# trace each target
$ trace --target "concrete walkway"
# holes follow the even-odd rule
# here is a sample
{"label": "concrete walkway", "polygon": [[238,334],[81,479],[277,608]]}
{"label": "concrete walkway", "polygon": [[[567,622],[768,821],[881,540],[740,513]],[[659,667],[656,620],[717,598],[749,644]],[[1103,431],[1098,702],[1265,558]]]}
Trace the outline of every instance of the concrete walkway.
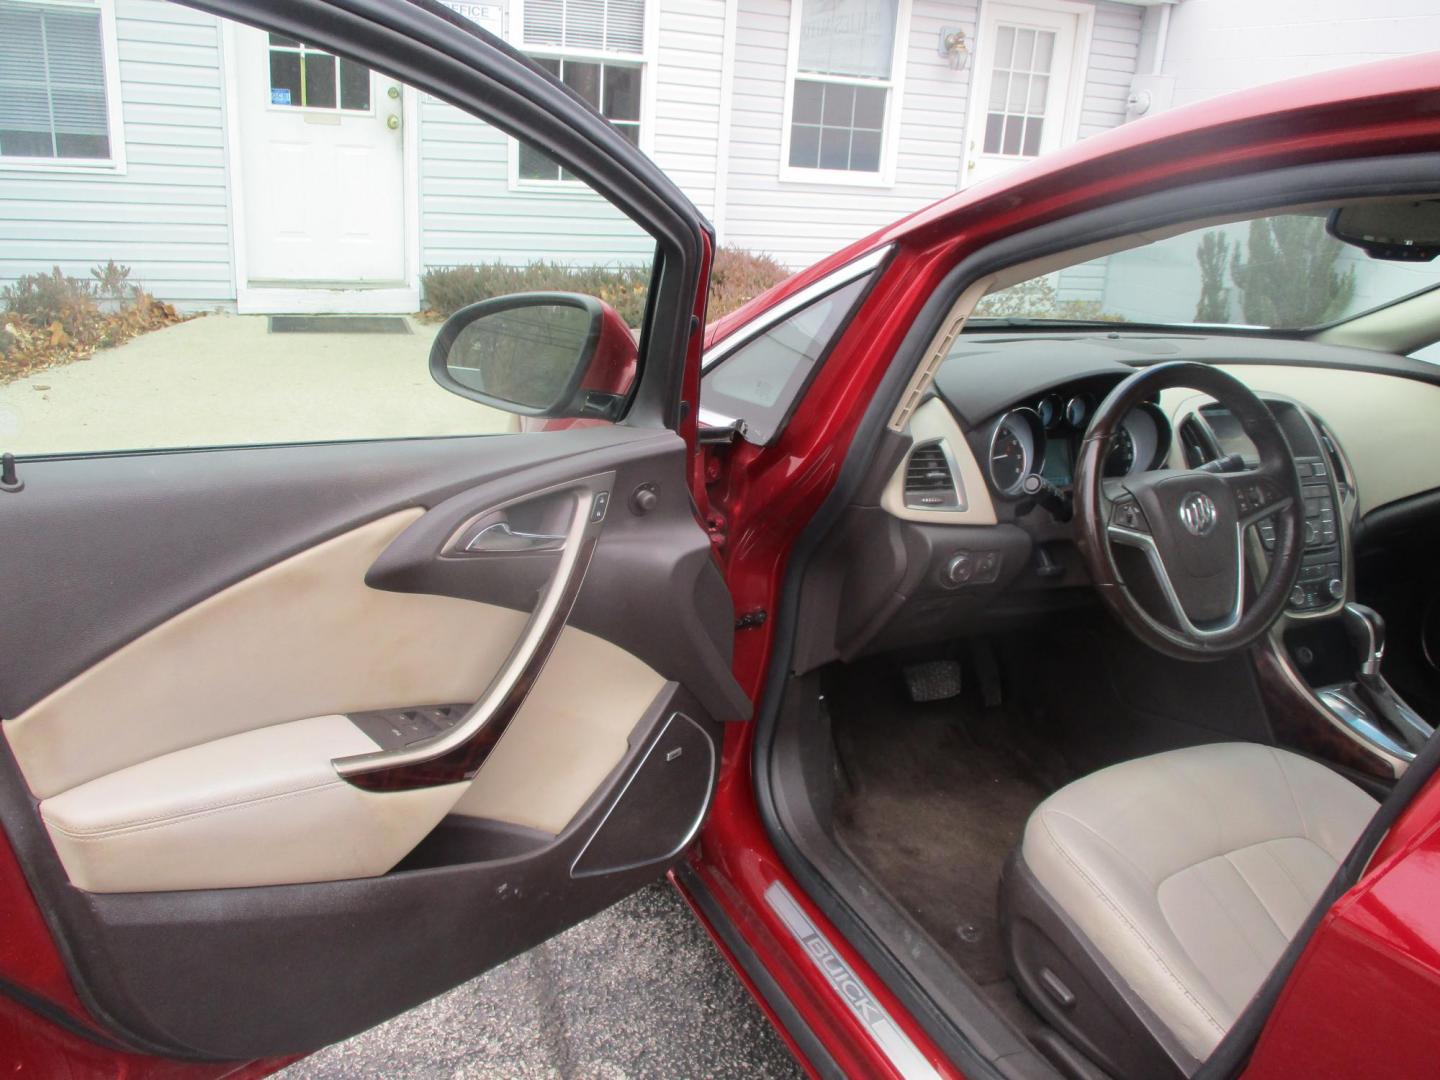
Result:
{"label": "concrete walkway", "polygon": [[267,317],[212,314],[141,336],[116,348],[97,351],[92,358],[35,374],[0,387],[0,451],[24,454],[491,433],[516,429],[514,416],[464,399],[437,387],[427,371],[428,352],[438,326],[408,320],[411,334],[272,334]]}

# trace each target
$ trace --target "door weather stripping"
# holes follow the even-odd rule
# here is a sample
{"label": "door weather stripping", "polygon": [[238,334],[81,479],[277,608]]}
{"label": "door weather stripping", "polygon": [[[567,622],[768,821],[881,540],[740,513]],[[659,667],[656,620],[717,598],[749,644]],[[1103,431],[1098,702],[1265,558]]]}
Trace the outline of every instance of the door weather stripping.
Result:
{"label": "door weather stripping", "polygon": [[[436,735],[400,748],[333,759],[332,764],[340,776],[359,788],[374,791],[409,790],[465,781],[473,778],[519,710],[543,670],[576,601],[603,524],[614,474],[608,473],[522,496],[492,509],[491,513],[542,498],[570,497],[569,520],[558,546],[559,563],[508,657],[477,702],[453,726]],[[518,555],[535,549],[523,545],[513,550]]]}
{"label": "door weather stripping", "polygon": [[778,880],[767,888],[764,895],[767,902],[802,946],[834,990],[861,1022],[899,1075],[909,1080],[940,1080],[940,1075],[906,1034],[902,1031],[849,966],[838,954],[785,887]]}

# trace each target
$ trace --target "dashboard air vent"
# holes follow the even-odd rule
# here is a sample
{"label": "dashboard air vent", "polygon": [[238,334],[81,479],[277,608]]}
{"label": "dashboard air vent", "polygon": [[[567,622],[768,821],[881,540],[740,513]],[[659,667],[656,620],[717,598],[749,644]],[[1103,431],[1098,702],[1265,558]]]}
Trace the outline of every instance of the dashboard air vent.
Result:
{"label": "dashboard air vent", "polygon": [[911,509],[951,510],[964,509],[964,504],[956,479],[955,468],[950,453],[942,439],[916,446],[907,461],[904,484],[905,505]]}
{"label": "dashboard air vent", "polygon": [[1187,467],[1196,468],[1216,459],[1218,455],[1213,450],[1210,439],[1202,429],[1198,420],[1192,415],[1184,419],[1179,426],[1179,435],[1183,452]]}

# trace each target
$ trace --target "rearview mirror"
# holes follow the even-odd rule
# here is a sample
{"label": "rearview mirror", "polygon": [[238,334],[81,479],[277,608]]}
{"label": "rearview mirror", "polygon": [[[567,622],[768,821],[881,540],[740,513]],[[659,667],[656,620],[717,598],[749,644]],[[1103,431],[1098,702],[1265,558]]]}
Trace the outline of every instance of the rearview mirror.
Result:
{"label": "rearview mirror", "polygon": [[533,417],[614,420],[619,416],[634,377],[638,356],[635,337],[612,306],[583,293],[519,293],[486,300],[461,308],[444,321],[430,352],[430,372],[437,383],[451,392],[507,411]]}
{"label": "rearview mirror", "polygon": [[1428,262],[1440,255],[1440,200],[1392,201],[1362,203],[1341,207],[1330,213],[1326,230],[1337,240],[1363,249],[1373,258],[1390,261]]}

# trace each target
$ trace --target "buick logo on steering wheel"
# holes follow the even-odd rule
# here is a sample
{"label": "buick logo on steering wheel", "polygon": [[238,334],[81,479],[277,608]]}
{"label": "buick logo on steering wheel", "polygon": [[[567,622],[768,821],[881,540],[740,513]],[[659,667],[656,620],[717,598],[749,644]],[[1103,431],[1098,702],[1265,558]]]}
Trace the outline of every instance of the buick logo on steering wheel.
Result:
{"label": "buick logo on steering wheel", "polygon": [[1217,520],[1217,509],[1215,503],[1208,495],[1198,491],[1186,494],[1179,505],[1179,517],[1182,523],[1191,534],[1197,536],[1206,536],[1214,530]]}

